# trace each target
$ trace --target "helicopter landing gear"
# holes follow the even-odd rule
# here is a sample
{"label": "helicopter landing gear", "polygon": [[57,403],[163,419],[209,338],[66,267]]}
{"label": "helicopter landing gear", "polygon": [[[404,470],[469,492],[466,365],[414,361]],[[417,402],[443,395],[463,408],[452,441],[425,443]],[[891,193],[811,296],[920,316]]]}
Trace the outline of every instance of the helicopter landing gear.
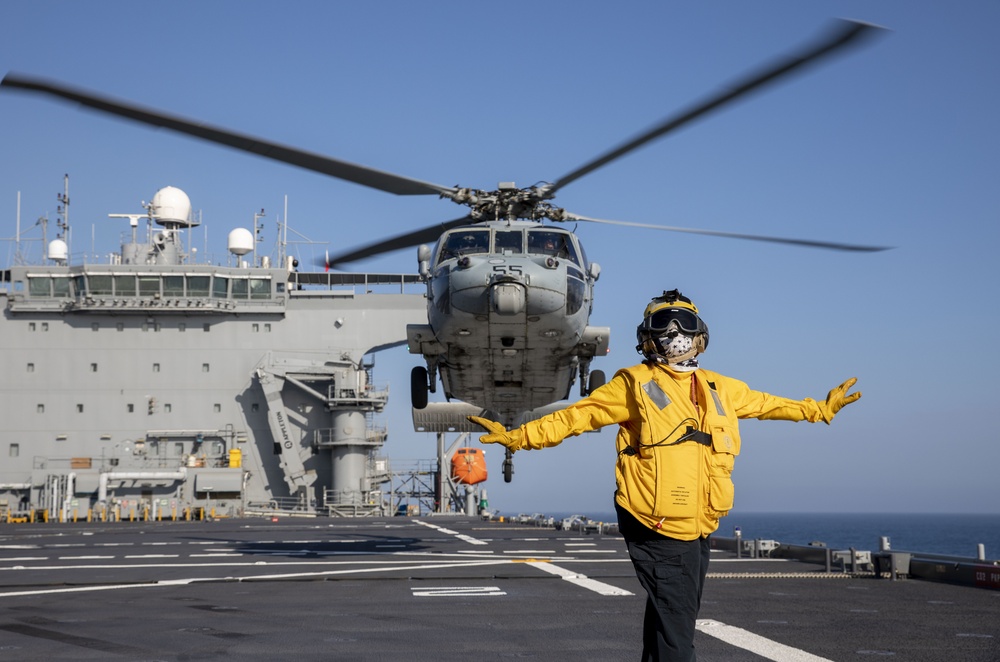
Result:
{"label": "helicopter landing gear", "polygon": [[606,377],[603,370],[595,370],[590,373],[590,376],[588,382],[588,395],[592,393],[606,383]]}
{"label": "helicopter landing gear", "polygon": [[422,366],[416,366],[411,371],[411,402],[414,409],[425,409],[428,403],[428,373],[426,368]]}
{"label": "helicopter landing gear", "polygon": [[509,483],[512,481],[513,472],[513,452],[508,449],[505,453],[505,458],[502,467],[504,482]]}
{"label": "helicopter landing gear", "polygon": [[606,378],[605,373],[601,370],[589,371],[589,360],[585,363],[581,363],[579,371],[580,381],[580,396],[584,397],[589,395],[606,383]]}

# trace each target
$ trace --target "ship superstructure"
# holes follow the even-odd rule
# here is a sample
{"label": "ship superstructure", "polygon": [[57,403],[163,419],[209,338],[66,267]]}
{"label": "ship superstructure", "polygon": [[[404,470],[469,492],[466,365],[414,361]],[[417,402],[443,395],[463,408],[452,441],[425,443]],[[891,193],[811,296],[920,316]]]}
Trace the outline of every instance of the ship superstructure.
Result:
{"label": "ship superstructure", "polygon": [[[388,478],[386,461],[379,453],[387,433],[374,418],[388,402],[388,388],[372,384],[370,353],[406,342],[405,325],[425,320],[425,300],[416,275],[300,273],[290,258],[249,260],[257,233],[238,228],[228,235],[231,257],[227,266],[195,262],[182,237],[194,226],[187,195],[171,186],[158,192],[144,214],[114,214],[131,220],[132,231],[120,251],[101,263],[70,264],[67,235],[49,242],[44,265],[15,264],[3,273],[0,295],[0,363],[4,376],[0,406],[0,506],[12,511],[44,511],[60,518],[179,517],[208,512],[232,514],[257,507],[281,506],[337,515],[381,514],[390,506],[379,488]],[[138,239],[138,224],[145,217],[149,226],[145,240]]]}

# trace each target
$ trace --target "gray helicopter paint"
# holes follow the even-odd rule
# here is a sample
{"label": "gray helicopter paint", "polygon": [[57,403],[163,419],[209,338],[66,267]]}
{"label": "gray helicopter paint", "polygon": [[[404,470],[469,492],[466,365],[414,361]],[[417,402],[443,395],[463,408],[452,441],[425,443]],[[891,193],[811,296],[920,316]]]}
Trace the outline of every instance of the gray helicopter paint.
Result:
{"label": "gray helicopter paint", "polygon": [[[428,269],[428,323],[408,327],[410,352],[424,355],[432,378],[439,374],[445,396],[482,408],[509,427],[534,416],[540,408],[571,396],[571,387],[579,377],[584,387],[592,358],[606,354],[611,329],[588,326],[593,300],[593,286],[600,268],[585,265],[576,235],[526,221],[506,221],[453,229],[443,235]],[[447,250],[450,239],[470,232],[493,238],[491,242],[466,251]],[[567,247],[551,249],[550,255],[529,247],[533,231],[558,238]],[[528,239],[520,251],[498,249],[498,234],[524,231]],[[461,425],[459,408],[449,426]],[[574,298],[568,294],[575,287]]]}

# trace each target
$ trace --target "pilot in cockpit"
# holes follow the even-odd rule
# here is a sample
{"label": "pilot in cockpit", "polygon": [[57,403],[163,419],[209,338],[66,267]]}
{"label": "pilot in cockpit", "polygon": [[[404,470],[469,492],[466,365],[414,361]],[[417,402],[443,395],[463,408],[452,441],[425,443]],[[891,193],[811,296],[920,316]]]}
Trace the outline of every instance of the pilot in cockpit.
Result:
{"label": "pilot in cockpit", "polygon": [[445,252],[452,255],[463,255],[471,253],[484,253],[488,251],[488,234],[481,232],[460,232],[451,235],[448,239],[445,248]]}
{"label": "pilot in cockpit", "polygon": [[529,234],[529,253],[553,256],[565,256],[564,240],[557,233],[549,232],[534,232]]}

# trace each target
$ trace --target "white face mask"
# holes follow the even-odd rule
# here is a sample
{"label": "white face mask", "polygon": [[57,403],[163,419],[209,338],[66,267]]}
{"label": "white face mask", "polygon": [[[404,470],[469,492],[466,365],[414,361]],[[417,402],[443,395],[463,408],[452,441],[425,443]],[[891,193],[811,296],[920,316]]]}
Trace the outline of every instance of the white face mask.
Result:
{"label": "white face mask", "polygon": [[671,322],[665,334],[660,337],[659,343],[662,348],[662,357],[671,368],[681,371],[689,371],[698,369],[697,352],[693,351],[694,340],[693,336],[681,333],[675,322]]}
{"label": "white face mask", "polygon": [[672,364],[682,357],[688,358],[693,346],[693,337],[680,333],[671,338],[664,336],[661,337],[660,343],[663,348],[663,354],[667,360],[668,364]]}

